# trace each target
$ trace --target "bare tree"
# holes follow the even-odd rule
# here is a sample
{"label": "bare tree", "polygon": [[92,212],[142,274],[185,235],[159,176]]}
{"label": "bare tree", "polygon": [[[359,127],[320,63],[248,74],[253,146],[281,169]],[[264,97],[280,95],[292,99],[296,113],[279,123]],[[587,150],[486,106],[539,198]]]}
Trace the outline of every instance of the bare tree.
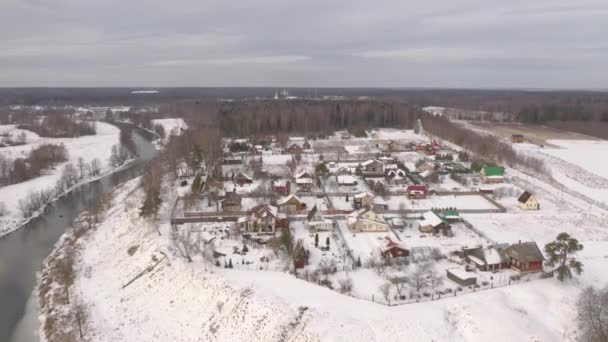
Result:
{"label": "bare tree", "polygon": [[74,265],[75,251],[71,245],[68,244],[63,247],[63,257],[56,262],[55,268],[57,276],[59,281],[64,287],[65,294],[67,303],[71,303],[70,302],[69,288],[73,285],[75,278]]}
{"label": "bare tree", "polygon": [[336,262],[333,258],[331,259],[325,258],[320,261],[319,266],[318,266],[320,271],[325,277],[325,279],[327,279],[329,275],[335,273],[336,269]]}
{"label": "bare tree", "polygon": [[90,314],[86,305],[82,301],[78,296],[72,303],[72,309],[75,321],[78,328],[80,339],[84,341],[88,341],[85,338],[87,333],[89,322],[90,324]]}
{"label": "bare tree", "polygon": [[79,180],[83,180],[84,179],[86,175],[88,170],[88,166],[83,157],[79,157],[77,161],[77,167],[79,171]]}
{"label": "bare tree", "polygon": [[578,300],[578,318],[581,329],[581,341],[590,342],[603,342],[608,341],[608,286],[601,290],[598,290],[592,287],[589,287],[583,290]]}
{"label": "bare tree", "polygon": [[97,176],[101,173],[101,169],[102,167],[101,162],[99,158],[95,158],[91,161],[90,165],[89,170],[91,176]]}
{"label": "bare tree", "polygon": [[415,288],[418,294],[420,290],[427,286],[428,283],[426,278],[426,274],[423,267],[419,266],[416,270],[412,275],[409,280],[411,286]]}
{"label": "bare tree", "polygon": [[348,277],[347,278],[338,280],[338,281],[340,288],[340,292],[343,293],[350,293],[352,290],[353,286],[353,282],[352,278]]}
{"label": "bare tree", "polygon": [[390,299],[390,292],[391,284],[389,283],[383,283],[379,288],[379,290],[383,296],[386,302],[388,303]]}
{"label": "bare tree", "polygon": [[408,283],[408,279],[405,277],[393,277],[389,279],[389,282],[394,285],[400,297],[403,296],[403,291]]}
{"label": "bare tree", "polygon": [[188,262],[192,262],[192,254],[196,252],[198,247],[200,249],[200,234],[196,234],[195,237],[192,237],[192,231],[190,227],[185,227],[185,228],[171,231],[171,236],[174,247],[179,251],[180,255],[188,260]]}
{"label": "bare tree", "polygon": [[437,287],[442,285],[443,283],[443,279],[436,270],[433,266],[429,265],[428,269],[427,274],[428,285],[432,288],[433,292],[437,292],[435,291]]}

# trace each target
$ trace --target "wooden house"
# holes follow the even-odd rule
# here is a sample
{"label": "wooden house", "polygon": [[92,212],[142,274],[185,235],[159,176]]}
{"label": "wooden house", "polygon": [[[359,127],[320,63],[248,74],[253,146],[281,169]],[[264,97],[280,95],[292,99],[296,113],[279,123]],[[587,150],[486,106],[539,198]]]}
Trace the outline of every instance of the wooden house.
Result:
{"label": "wooden house", "polygon": [[287,213],[295,213],[302,210],[306,209],[306,204],[299,199],[295,194],[291,194],[278,200],[277,201],[277,206],[279,207],[279,211]]}
{"label": "wooden house", "polygon": [[310,192],[313,190],[314,184],[314,179],[312,175],[305,171],[303,171],[299,173],[294,176],[297,189],[300,192]]}
{"label": "wooden house", "polygon": [[389,258],[407,257],[410,255],[409,250],[405,248],[405,246],[400,243],[393,241],[390,237],[386,237],[386,244],[382,247],[381,252],[382,257],[386,259]]}
{"label": "wooden house", "polygon": [[285,196],[291,194],[292,192],[292,182],[288,180],[282,179],[279,179],[271,181],[272,192],[278,194]]}
{"label": "wooden house", "polygon": [[366,176],[375,175],[384,175],[384,170],[385,164],[380,161],[375,159],[371,159],[364,162],[359,165],[359,169],[361,170],[361,174]]}
{"label": "wooden house", "polygon": [[510,260],[502,248],[494,247],[490,247],[484,248],[478,247],[480,248],[469,249],[464,251],[464,256],[466,260],[475,265],[479,269],[483,271],[493,271],[510,267]]}
{"label": "wooden house", "polygon": [[511,141],[514,143],[523,143],[524,141],[524,136],[521,134],[513,134],[511,137]]}
{"label": "wooden house", "polygon": [[238,174],[233,177],[233,182],[238,184],[240,185],[249,184],[253,183],[253,179],[249,176],[243,172],[239,172]]}
{"label": "wooden house", "polygon": [[309,229],[315,231],[328,231],[333,230],[334,226],[333,221],[325,218],[320,210],[316,204],[310,211],[307,216],[307,224]]}
{"label": "wooden house", "polygon": [[536,197],[531,193],[527,191],[525,191],[519,196],[518,201],[518,205],[521,209],[526,210],[538,210],[540,209],[540,205]]}
{"label": "wooden house", "polygon": [[226,193],[225,197],[221,200],[221,204],[223,211],[240,211],[241,207],[242,197],[234,191]]}
{"label": "wooden house", "polygon": [[359,211],[356,211],[349,215],[348,220],[350,230],[354,232],[384,232],[388,231],[388,225],[384,219],[372,209],[363,209]]}
{"label": "wooden house", "polygon": [[284,214],[280,213],[279,212],[277,207],[270,205],[259,205],[251,209],[251,215],[241,217],[237,220],[237,224],[243,232],[250,232],[264,234],[274,234],[277,230],[288,229],[289,224]]}
{"label": "wooden house", "polygon": [[303,148],[297,144],[296,143],[292,143],[287,149],[287,152],[291,154],[301,154],[303,150]]}
{"label": "wooden house", "polygon": [[366,207],[371,207],[373,204],[374,195],[368,192],[364,192],[353,195],[353,199],[355,209],[360,209]]}
{"label": "wooden house", "polygon": [[521,273],[526,273],[541,272],[543,269],[543,265],[544,257],[542,253],[535,242],[518,242],[520,243],[513,244],[505,249],[505,253],[509,259],[511,267]]}
{"label": "wooden house", "polygon": [[424,233],[428,233],[437,234],[441,232],[445,235],[449,235],[451,228],[448,222],[443,218],[433,211],[428,211],[423,214],[423,218],[419,224],[419,230]]}
{"label": "wooden house", "polygon": [[336,180],[339,186],[352,186],[357,185],[357,178],[349,174],[340,174],[336,176]]}
{"label": "wooden house", "polygon": [[504,182],[505,179],[504,174],[504,168],[499,166],[486,166],[481,170],[480,175],[482,182],[487,183],[500,183]]}

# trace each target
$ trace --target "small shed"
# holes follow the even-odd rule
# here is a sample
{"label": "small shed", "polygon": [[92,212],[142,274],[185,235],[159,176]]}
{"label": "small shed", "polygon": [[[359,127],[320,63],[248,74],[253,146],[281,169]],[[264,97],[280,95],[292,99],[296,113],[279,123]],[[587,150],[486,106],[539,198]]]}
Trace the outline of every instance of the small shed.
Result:
{"label": "small shed", "polygon": [[446,270],[447,278],[453,281],[461,286],[473,286],[477,284],[477,277],[473,273],[467,272],[460,268],[452,268]]}

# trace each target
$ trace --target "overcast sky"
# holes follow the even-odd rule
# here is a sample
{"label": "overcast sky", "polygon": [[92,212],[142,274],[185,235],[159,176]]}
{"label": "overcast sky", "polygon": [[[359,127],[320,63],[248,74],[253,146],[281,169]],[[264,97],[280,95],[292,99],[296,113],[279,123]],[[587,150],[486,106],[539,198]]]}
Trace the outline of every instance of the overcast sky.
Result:
{"label": "overcast sky", "polygon": [[0,86],[267,86],[440,87],[608,88],[608,0],[561,0],[422,0],[334,0],[145,0],[0,0]]}

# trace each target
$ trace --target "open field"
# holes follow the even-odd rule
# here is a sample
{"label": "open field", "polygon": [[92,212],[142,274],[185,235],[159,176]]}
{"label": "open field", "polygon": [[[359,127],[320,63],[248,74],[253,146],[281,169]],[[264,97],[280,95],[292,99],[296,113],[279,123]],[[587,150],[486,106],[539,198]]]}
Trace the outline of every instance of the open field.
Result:
{"label": "open field", "polygon": [[552,139],[571,140],[593,140],[594,138],[584,134],[572,132],[554,127],[542,125],[532,125],[516,124],[500,123],[478,122],[470,121],[468,125],[483,131],[500,137],[504,139],[510,140],[513,134],[522,134],[527,142],[537,145],[551,146],[556,147],[546,140]]}

